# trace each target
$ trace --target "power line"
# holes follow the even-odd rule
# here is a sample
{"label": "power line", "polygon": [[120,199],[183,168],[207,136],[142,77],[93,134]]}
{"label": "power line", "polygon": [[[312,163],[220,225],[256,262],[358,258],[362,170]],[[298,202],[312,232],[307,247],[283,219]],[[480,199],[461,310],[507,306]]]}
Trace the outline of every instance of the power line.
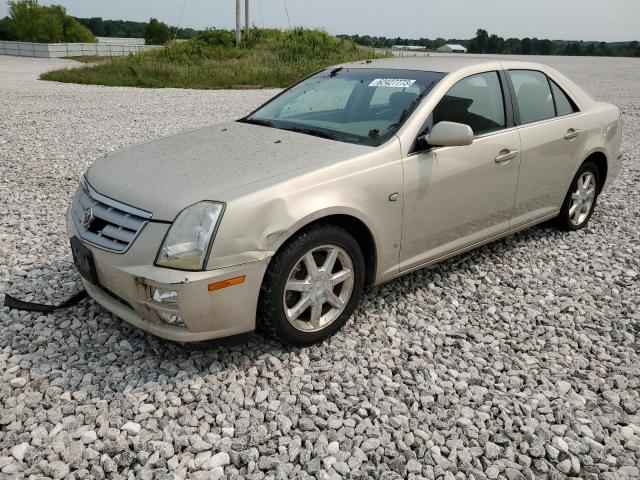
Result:
{"label": "power line", "polygon": [[287,0],[283,0],[284,5],[287,18],[288,21],[289,29],[291,29],[291,22],[290,18],[287,4]]}
{"label": "power line", "polygon": [[184,12],[185,10],[186,4],[188,0],[184,0],[180,14],[178,22],[176,29],[174,33],[174,43],[176,40],[178,31],[179,31],[182,21]]}

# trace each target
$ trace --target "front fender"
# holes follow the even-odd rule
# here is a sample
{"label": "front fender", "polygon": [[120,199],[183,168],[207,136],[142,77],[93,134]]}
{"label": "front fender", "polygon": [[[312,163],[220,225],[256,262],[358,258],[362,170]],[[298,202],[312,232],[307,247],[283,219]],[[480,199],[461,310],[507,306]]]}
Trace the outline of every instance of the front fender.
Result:
{"label": "front fender", "polygon": [[[372,234],[377,250],[378,277],[395,273],[398,265],[401,235],[403,200],[403,174],[399,142],[393,141],[386,145],[371,150],[370,154],[296,175],[291,178],[265,186],[253,186],[252,191],[234,192],[234,198],[227,200],[227,207],[215,240],[207,268],[211,269],[270,258],[296,232],[308,224],[331,215],[346,215],[357,219],[365,225]],[[398,201],[389,201],[389,195],[398,193]]]}

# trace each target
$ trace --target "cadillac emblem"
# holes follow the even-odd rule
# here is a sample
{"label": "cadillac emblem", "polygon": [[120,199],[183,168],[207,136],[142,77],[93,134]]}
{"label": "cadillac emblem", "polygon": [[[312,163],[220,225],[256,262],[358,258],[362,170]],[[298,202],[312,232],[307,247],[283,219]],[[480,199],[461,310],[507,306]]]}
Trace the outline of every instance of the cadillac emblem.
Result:
{"label": "cadillac emblem", "polygon": [[84,213],[82,219],[82,225],[88,230],[95,217],[94,216],[92,208],[87,208]]}

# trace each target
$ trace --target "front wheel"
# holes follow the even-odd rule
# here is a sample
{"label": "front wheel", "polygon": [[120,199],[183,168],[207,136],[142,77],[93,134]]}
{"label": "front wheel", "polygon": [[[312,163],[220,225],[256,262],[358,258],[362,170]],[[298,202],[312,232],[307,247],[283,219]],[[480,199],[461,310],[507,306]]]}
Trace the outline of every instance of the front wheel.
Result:
{"label": "front wheel", "polygon": [[364,286],[365,266],[363,255],[357,241],[344,229],[331,225],[316,225],[300,233],[286,244],[273,258],[266,273],[260,293],[258,309],[258,328],[286,343],[298,346],[313,344],[329,337],[345,324],[360,300]]}
{"label": "front wheel", "polygon": [[600,187],[600,181],[598,167],[592,162],[588,161],[583,164],[575,175],[560,212],[556,220],[556,225],[561,229],[570,231],[582,229],[586,226],[592,215],[596,205]]}

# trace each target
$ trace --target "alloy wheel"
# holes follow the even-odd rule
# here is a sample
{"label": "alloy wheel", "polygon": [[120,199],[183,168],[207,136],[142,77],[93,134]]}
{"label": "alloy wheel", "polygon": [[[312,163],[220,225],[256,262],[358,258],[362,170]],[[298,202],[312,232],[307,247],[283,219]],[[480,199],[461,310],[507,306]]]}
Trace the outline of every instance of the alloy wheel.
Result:
{"label": "alloy wheel", "polygon": [[579,226],[587,219],[592,208],[596,197],[596,178],[592,172],[586,171],[577,180],[575,189],[571,196],[571,205],[569,209],[569,216],[571,223],[575,226]]}
{"label": "alloy wheel", "polygon": [[298,260],[287,278],[283,298],[284,313],[290,324],[299,331],[308,332],[316,332],[325,328],[335,321],[345,309],[352,295],[354,283],[354,272],[352,259],[344,249],[335,245],[322,245],[311,250],[305,254]]}

